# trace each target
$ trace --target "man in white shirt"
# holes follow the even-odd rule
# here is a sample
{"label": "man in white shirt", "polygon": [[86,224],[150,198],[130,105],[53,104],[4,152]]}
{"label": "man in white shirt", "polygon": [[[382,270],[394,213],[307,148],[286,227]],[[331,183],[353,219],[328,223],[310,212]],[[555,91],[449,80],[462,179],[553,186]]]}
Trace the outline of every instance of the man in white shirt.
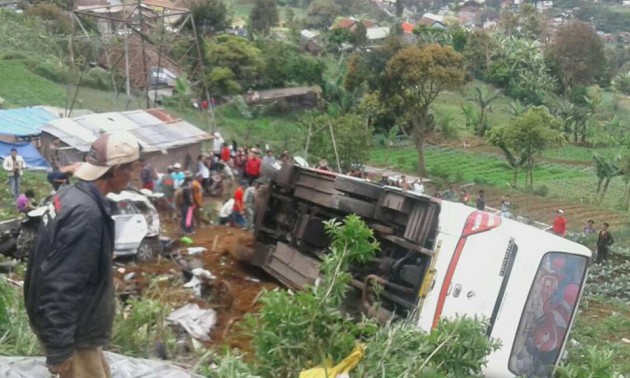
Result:
{"label": "man in white shirt", "polygon": [[412,187],[413,192],[420,194],[423,194],[424,192],[424,187],[423,182],[421,179],[417,179],[413,182]]}
{"label": "man in white shirt", "polygon": [[231,220],[234,209],[234,205],[235,201],[233,197],[223,204],[223,205],[220,211],[219,216],[219,225],[226,225]]}
{"label": "man in white shirt", "polygon": [[4,158],[3,166],[4,170],[8,172],[10,191],[16,199],[20,194],[20,186],[21,178],[25,164],[24,160],[21,156],[17,154],[17,150],[12,147],[10,156]]}
{"label": "man in white shirt", "polygon": [[246,189],[244,193],[244,201],[246,213],[247,228],[252,229],[254,228],[254,201],[256,192],[260,186],[260,181],[256,181]]}
{"label": "man in white shirt", "polygon": [[213,145],[213,153],[216,158],[220,159],[221,157],[221,152],[223,145],[225,141],[224,140],[221,136],[219,132],[215,132],[214,134]]}

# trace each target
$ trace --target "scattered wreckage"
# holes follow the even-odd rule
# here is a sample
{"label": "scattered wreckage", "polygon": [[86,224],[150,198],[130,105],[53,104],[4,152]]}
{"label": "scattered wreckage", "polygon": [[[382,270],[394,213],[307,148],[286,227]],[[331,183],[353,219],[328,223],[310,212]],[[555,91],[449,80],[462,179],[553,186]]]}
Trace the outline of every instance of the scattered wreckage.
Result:
{"label": "scattered wreckage", "polygon": [[[317,283],[321,256],[326,253],[330,239],[324,228],[324,221],[353,213],[363,218],[380,244],[380,253],[371,262],[351,267],[353,289],[347,300],[359,303],[363,312],[382,320],[409,318],[422,330],[429,332],[441,318],[465,315],[485,319],[488,323],[487,335],[501,341],[502,347],[489,356],[485,373],[486,377],[551,376],[563,353],[584,286],[591,252],[586,247],[527,225],[457,203],[438,199],[393,187],[381,185],[361,179],[309,168],[302,164],[263,164],[262,172],[271,181],[257,192],[255,203],[255,244],[248,260],[250,264],[260,267],[289,288],[296,289]],[[374,283],[383,289],[375,294]]]}

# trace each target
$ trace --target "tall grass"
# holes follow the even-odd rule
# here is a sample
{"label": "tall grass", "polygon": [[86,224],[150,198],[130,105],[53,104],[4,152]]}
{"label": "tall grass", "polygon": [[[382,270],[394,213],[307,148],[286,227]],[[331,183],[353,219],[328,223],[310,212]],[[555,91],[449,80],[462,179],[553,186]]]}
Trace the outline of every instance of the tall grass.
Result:
{"label": "tall grass", "polygon": [[24,305],[22,290],[12,286],[0,277],[0,355],[9,356],[31,356],[41,354],[41,350],[37,338],[30,328],[29,322]]}

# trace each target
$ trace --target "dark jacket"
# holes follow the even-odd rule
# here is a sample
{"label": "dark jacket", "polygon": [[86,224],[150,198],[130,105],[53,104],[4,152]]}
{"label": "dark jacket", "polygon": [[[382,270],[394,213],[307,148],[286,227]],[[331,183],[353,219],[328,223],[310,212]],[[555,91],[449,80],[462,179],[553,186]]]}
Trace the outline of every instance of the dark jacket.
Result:
{"label": "dark jacket", "polygon": [[111,217],[108,203],[93,184],[80,182],[74,185],[66,187],[54,196],[44,217],[33,249],[30,254],[24,286],[26,308],[32,327],[46,350],[47,364],[52,365],[60,363],[72,355],[75,348],[107,346],[110,340],[115,308],[113,283],[112,258],[114,238],[114,223]]}
{"label": "dark jacket", "polygon": [[597,246],[599,248],[607,248],[613,244],[614,243],[614,239],[612,235],[609,231],[605,231],[601,230],[598,235]]}

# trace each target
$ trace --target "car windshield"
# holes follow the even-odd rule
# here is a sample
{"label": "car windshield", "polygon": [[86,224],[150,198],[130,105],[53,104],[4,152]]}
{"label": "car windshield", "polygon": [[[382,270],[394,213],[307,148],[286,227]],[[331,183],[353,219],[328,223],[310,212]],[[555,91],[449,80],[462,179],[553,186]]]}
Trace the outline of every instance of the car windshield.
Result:
{"label": "car windshield", "polygon": [[559,252],[550,252],[545,254],[539,266],[527,299],[516,334],[515,340],[510,356],[509,369],[513,374],[531,377],[548,377],[559,358],[575,311],[585,276],[587,264],[587,257]]}
{"label": "car windshield", "polygon": [[140,212],[135,206],[132,201],[128,200],[123,200],[118,202],[114,201],[110,201],[111,210],[113,215],[118,215],[139,214]]}

